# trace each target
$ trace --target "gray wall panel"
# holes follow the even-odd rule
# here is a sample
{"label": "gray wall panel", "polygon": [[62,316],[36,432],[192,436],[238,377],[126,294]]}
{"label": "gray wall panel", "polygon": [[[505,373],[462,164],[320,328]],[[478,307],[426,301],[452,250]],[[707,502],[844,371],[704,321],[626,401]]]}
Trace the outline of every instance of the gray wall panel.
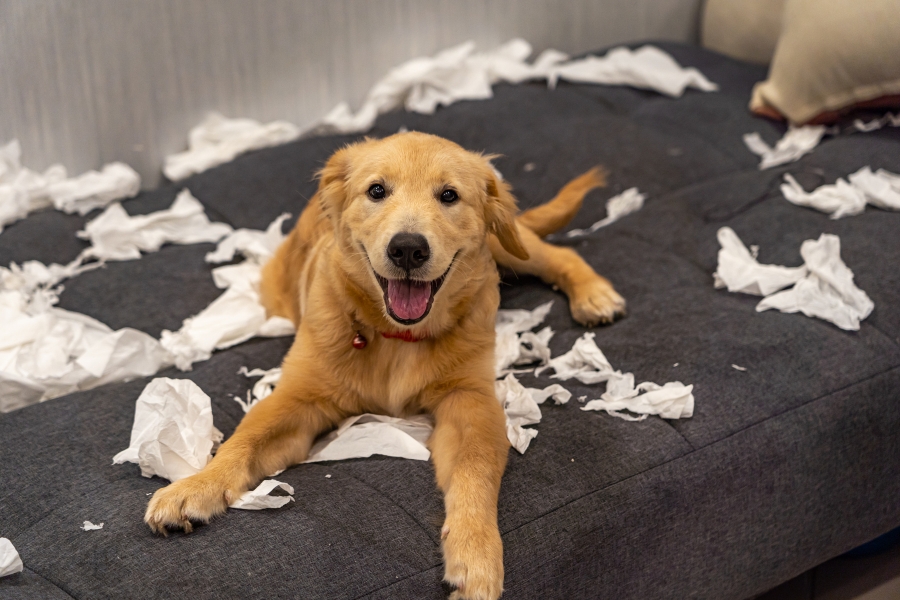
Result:
{"label": "gray wall panel", "polygon": [[576,53],[616,43],[644,39],[696,41],[700,0],[330,0],[79,0],[0,0],[0,142],[19,137],[27,167],[42,168],[60,161],[75,174],[113,160],[124,160],[141,172],[146,187],[157,183],[162,157],[185,147],[187,130],[215,108],[228,116],[266,120],[285,119],[302,126],[312,123],[343,99],[356,108],[371,85],[388,69],[404,60],[471,39],[487,50],[517,35],[530,41],[537,51],[550,47]]}

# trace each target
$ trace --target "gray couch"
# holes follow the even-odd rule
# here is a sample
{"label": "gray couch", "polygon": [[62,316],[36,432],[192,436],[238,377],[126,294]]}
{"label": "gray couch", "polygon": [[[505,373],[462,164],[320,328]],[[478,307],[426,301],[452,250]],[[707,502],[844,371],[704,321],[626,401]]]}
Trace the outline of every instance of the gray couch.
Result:
{"label": "gray couch", "polygon": [[[679,100],[628,88],[561,84],[554,92],[539,84],[496,87],[494,100],[459,103],[429,116],[393,112],[382,117],[371,135],[389,135],[402,126],[446,136],[468,148],[504,154],[495,165],[513,185],[523,208],[543,202],[571,177],[600,162],[611,169],[611,188],[592,193],[573,225],[581,228],[604,216],[604,199],[633,185],[649,195],[644,209],[572,245],[629,300],[629,317],[597,331],[597,343],[616,367],[660,383],[677,379],[695,385],[696,411],[691,420],[630,422],[580,410],[577,403],[545,407],[539,433],[525,456],[512,452],[501,490],[499,520],[505,548],[506,599],[748,598],[900,525],[900,216],[874,209],[839,221],[785,202],[777,188],[783,173],[790,172],[809,189],[867,165],[900,173],[900,128],[831,138],[797,163],[761,172],[740,136],[757,130],[772,144],[784,130],[746,111],[750,88],[766,71],[694,47],[660,44],[682,64],[696,66],[722,87],[720,93],[689,92]],[[127,447],[136,399],[147,379],[79,393],[0,416],[0,535],[11,538],[26,564],[24,573],[0,580],[0,598],[342,598],[439,599],[445,597],[438,538],[443,509],[430,464],[384,457],[293,467],[278,477],[296,487],[296,502],[274,511],[233,511],[188,535],[154,536],[141,520],[148,496],[167,482],[142,478],[136,465],[111,466],[112,455]],[[760,261],[798,266],[800,243],[827,231],[841,236],[843,258],[877,307],[856,334],[801,315],[754,312],[756,298],[713,289],[718,227],[732,226],[746,243],[761,245]],[[203,258],[208,245],[166,247],[135,262],[113,263],[68,282],[60,304],[118,327],[133,326],[156,336],[205,307],[218,294]],[[162,186],[124,204],[134,214],[164,208],[184,186],[203,202],[211,219],[261,229],[283,210],[297,214],[316,189],[310,175],[349,137],[319,137],[253,153],[181,183]],[[231,397],[248,389],[239,367],[274,367],[289,346],[289,339],[251,341],[219,353],[187,374],[171,370],[160,375],[191,378],[212,396],[215,424],[229,435],[243,414]],[[0,264],[28,259],[65,262],[84,246],[74,235],[85,219],[48,211],[19,222],[0,235]],[[548,322],[558,332],[551,345],[555,355],[565,351],[585,331],[570,319],[564,297],[533,278],[509,278],[502,285],[502,307],[530,308],[554,298]],[[597,388],[569,382],[574,395],[598,396]],[[101,531],[80,531],[82,520],[106,523]],[[525,385],[548,382],[525,375]]]}

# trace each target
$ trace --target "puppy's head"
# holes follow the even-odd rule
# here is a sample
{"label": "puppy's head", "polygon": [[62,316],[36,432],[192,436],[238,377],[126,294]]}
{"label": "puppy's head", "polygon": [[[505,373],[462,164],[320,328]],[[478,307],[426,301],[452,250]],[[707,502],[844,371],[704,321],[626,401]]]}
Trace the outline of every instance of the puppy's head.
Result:
{"label": "puppy's head", "polygon": [[412,326],[426,319],[437,299],[465,285],[466,279],[484,258],[487,233],[494,233],[507,251],[523,259],[527,258],[515,225],[515,202],[507,185],[496,176],[486,157],[466,151],[448,140],[422,133],[404,133],[380,140],[367,140],[344,148],[334,154],[320,173],[319,199],[334,227],[337,240],[344,256],[344,270],[373,297],[383,301],[385,313],[399,325]]}

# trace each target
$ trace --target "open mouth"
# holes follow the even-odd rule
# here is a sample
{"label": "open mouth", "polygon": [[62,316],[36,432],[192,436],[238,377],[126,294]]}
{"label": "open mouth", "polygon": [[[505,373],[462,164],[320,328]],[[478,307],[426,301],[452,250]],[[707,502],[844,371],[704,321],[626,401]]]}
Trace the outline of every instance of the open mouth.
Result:
{"label": "open mouth", "polygon": [[383,291],[384,302],[390,316],[396,321],[404,325],[412,325],[419,322],[427,316],[431,308],[435,295],[442,285],[455,261],[455,256],[446,270],[439,278],[429,281],[424,281],[406,278],[402,279],[389,279],[381,276],[373,270],[376,278]]}

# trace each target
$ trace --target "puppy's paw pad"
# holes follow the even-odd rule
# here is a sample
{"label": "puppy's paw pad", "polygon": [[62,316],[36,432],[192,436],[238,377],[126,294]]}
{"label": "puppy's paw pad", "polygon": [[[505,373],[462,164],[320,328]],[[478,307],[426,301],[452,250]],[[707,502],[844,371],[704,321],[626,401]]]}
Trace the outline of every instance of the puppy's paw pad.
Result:
{"label": "puppy's paw pad", "polygon": [[570,300],[570,308],[573,318],[582,325],[592,327],[601,324],[608,324],[625,315],[626,309],[626,301],[614,289],[611,285],[604,280],[597,280],[579,288]]}
{"label": "puppy's paw pad", "polygon": [[189,534],[193,529],[192,522],[206,523],[214,516],[225,512],[227,505],[225,499],[225,491],[194,476],[176,482],[157,491],[149,502],[144,520],[153,531],[166,536],[169,529],[180,529]]}
{"label": "puppy's paw pad", "polygon": [[502,560],[502,544],[498,532],[480,532],[465,531],[463,527],[456,526],[451,529],[444,540],[445,574],[444,581],[457,588],[450,596],[451,600],[496,600],[502,594],[504,574]]}

